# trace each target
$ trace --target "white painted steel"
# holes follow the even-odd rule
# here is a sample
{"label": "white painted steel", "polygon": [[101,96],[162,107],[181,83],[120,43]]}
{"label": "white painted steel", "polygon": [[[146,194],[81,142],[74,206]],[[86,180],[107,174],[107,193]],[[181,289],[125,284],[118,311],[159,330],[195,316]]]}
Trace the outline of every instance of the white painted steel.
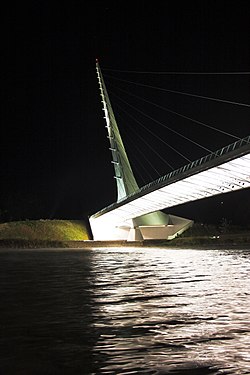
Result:
{"label": "white painted steel", "polygon": [[160,188],[153,191],[115,208],[111,211],[105,213],[97,217],[91,217],[90,222],[93,231],[97,230],[98,232],[108,227],[112,228],[116,227],[125,226],[130,227],[132,219],[155,211],[164,209],[192,201],[201,199],[250,187],[250,154],[245,155],[193,175],[185,178],[181,180]]}

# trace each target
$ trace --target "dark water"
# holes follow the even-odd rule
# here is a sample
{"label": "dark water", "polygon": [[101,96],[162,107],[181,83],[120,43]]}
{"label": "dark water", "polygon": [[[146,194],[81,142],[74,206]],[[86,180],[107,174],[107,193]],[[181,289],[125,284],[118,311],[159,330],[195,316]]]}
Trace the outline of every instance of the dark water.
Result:
{"label": "dark water", "polygon": [[125,249],[60,250],[0,250],[0,375],[91,374],[220,374],[250,374],[250,250],[174,250],[129,248]]}

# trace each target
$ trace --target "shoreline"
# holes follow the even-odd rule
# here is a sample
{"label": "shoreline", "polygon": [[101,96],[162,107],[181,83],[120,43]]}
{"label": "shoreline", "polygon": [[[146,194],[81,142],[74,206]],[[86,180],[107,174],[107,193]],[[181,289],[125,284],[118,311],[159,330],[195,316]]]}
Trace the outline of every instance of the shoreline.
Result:
{"label": "shoreline", "polygon": [[17,239],[11,240],[0,240],[0,249],[40,249],[78,249],[107,248],[125,248],[129,247],[134,248],[154,248],[189,249],[187,248],[208,250],[219,249],[250,249],[250,242],[243,239],[240,241],[234,241],[230,240],[226,241],[202,237],[196,238],[194,237],[190,238],[186,237],[184,238],[180,238],[169,241],[155,240],[129,242],[125,241],[97,241],[91,240],[73,241],[75,240],[67,241],[30,240]]}
{"label": "shoreline", "polygon": [[162,239],[160,240],[148,240],[129,242],[125,240],[115,241],[94,241],[85,221],[69,220],[55,220],[42,219],[38,220],[31,220],[7,222],[0,224],[0,248],[28,249],[55,248],[87,249],[108,247],[109,248],[115,247],[152,248],[173,248],[178,249],[197,248],[201,249],[236,248],[250,248],[250,226],[243,227],[230,225],[224,225],[220,227],[215,225],[196,223],[184,233],[171,240]]}

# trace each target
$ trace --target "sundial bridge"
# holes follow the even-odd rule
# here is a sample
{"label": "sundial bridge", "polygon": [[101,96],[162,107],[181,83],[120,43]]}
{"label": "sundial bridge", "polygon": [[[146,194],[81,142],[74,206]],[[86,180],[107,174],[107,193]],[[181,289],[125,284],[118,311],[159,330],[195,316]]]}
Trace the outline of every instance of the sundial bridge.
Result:
{"label": "sundial bridge", "polygon": [[114,169],[114,175],[117,187],[117,201],[94,214],[89,218],[94,240],[102,241],[111,240],[122,240],[133,241],[149,239],[173,239],[194,224],[192,220],[164,213],[161,210],[189,202],[250,187],[250,135],[239,140],[167,174],[144,186],[139,188],[133,173],[117,124],[98,61],[96,65],[97,75],[101,93],[104,114]]}

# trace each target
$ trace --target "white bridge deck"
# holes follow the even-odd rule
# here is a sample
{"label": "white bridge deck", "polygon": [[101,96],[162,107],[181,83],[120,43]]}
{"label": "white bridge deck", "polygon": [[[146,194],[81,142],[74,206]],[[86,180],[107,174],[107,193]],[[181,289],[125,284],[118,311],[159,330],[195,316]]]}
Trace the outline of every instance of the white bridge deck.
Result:
{"label": "white bridge deck", "polygon": [[127,197],[103,209],[90,217],[91,226],[96,224],[93,222],[98,221],[98,225],[110,223],[120,226],[125,225],[130,220],[139,216],[185,203],[241,189],[250,187],[250,135],[215,152],[193,162],[156,180],[140,189]]}

